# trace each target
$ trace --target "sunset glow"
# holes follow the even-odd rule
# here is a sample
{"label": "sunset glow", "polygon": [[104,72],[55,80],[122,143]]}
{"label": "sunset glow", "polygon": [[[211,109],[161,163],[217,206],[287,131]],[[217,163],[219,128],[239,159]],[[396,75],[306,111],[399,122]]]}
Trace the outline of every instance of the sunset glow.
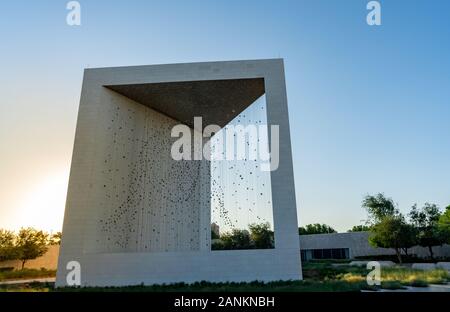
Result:
{"label": "sunset glow", "polygon": [[35,186],[28,191],[24,192],[22,202],[14,213],[13,220],[17,220],[17,224],[13,224],[13,229],[30,226],[48,231],[60,231],[62,226],[68,179],[68,170],[61,170],[43,177],[40,180],[36,181]]}

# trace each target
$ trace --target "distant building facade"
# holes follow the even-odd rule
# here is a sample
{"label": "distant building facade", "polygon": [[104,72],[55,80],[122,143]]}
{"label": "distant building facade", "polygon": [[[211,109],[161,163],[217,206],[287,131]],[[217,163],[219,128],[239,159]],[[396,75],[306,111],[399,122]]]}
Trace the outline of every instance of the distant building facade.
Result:
{"label": "distant building facade", "polygon": [[[347,233],[314,234],[310,235],[300,235],[300,242],[301,256],[303,261],[307,261],[321,259],[353,259],[358,257],[371,256],[395,255],[394,249],[380,248],[375,248],[369,245],[368,240],[369,236],[369,232],[351,232]],[[433,249],[435,258],[443,257],[450,257],[450,245],[434,246]],[[428,248],[416,246],[408,249],[408,254],[423,258],[429,256]]]}

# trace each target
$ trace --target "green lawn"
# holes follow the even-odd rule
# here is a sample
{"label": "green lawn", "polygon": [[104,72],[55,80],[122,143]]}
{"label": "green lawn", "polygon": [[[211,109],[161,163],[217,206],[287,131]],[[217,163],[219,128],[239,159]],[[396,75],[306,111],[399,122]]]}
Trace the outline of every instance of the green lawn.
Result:
{"label": "green lawn", "polygon": [[[450,282],[450,274],[445,270],[439,269],[427,271],[417,270],[401,267],[381,268],[381,288],[390,289],[397,289],[406,286],[426,287],[430,284],[445,284]],[[369,271],[363,267],[358,267],[345,265],[339,266],[333,266],[331,262],[324,261],[322,262],[310,262],[303,265],[304,278],[307,280],[336,281],[342,281],[350,283],[360,283],[364,284],[362,289],[367,289],[366,276]]]}
{"label": "green lawn", "polygon": [[0,282],[3,281],[13,280],[20,279],[43,278],[50,277],[55,277],[56,273],[56,270],[47,270],[43,268],[39,270],[35,269],[11,270],[13,271],[0,271]]}
{"label": "green lawn", "polygon": [[74,288],[69,287],[55,290],[52,283],[32,283],[21,285],[0,285],[0,292],[5,291],[36,291],[47,292],[51,291],[74,292],[168,292],[297,292],[320,291],[337,291],[356,292],[365,287],[364,283],[356,282],[357,283],[342,281],[279,281],[281,282],[261,283],[263,282],[239,283],[213,283],[201,282],[187,285],[183,283],[167,285],[143,286],[115,287],[96,287]]}
{"label": "green lawn", "polygon": [[[368,286],[366,282],[366,276],[369,271],[362,267],[354,267],[346,265],[337,266],[333,266],[331,262],[324,261],[320,262],[311,262],[303,264],[303,269],[304,281],[284,281],[265,283],[260,282],[242,283],[216,283],[202,282],[191,284],[182,283],[167,285],[141,286],[118,287],[78,288],[64,288],[55,290],[52,283],[33,283],[22,285],[0,285],[0,291],[56,291],[73,292],[86,291],[109,292],[220,292],[266,292],[264,291],[277,292],[340,291],[348,292],[364,290],[374,290],[377,288]],[[421,286],[425,287],[429,284],[441,284],[450,282],[450,277],[448,272],[444,270],[440,270],[424,271],[405,268],[394,267],[392,268],[382,268],[382,281],[381,288],[390,289],[397,289],[407,286]]]}

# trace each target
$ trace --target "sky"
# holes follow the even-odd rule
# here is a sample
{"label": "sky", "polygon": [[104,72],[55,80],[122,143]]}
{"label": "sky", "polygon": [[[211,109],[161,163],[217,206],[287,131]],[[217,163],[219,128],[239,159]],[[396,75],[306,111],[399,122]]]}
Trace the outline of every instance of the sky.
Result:
{"label": "sky", "polygon": [[68,26],[66,22],[66,1],[54,0],[1,2],[0,26],[0,228],[17,229],[25,225],[56,231],[61,229],[81,85],[84,68],[95,67],[248,59],[284,58],[287,88],[299,224],[326,223],[343,232],[367,218],[360,204],[365,195],[383,192],[397,203],[404,213],[415,203],[433,202],[443,207],[450,203],[450,2],[445,0],[381,1],[382,26],[367,26],[367,0],[241,1],[119,1],[81,0],[81,26]]}
{"label": "sky", "polygon": [[[274,225],[270,171],[263,170],[263,165],[269,166],[268,156],[269,151],[266,103],[265,95],[262,95],[211,138],[211,221],[219,226],[220,232],[228,232],[234,229],[248,229],[250,224],[269,223],[272,230]],[[271,158],[277,158],[273,152]]]}

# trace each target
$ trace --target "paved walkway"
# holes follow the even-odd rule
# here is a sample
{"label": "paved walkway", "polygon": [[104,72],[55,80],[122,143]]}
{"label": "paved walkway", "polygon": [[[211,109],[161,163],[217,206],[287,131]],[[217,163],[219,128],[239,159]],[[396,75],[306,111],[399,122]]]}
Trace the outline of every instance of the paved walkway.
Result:
{"label": "paved walkway", "polygon": [[438,285],[432,284],[427,287],[414,287],[406,286],[406,289],[390,290],[382,290],[380,291],[387,292],[450,292],[450,286],[449,284],[445,285]]}
{"label": "paved walkway", "polygon": [[417,287],[405,286],[405,289],[399,289],[393,290],[385,289],[381,289],[377,291],[372,291],[364,290],[361,292],[450,292],[450,284],[442,285],[432,284],[427,287]]}
{"label": "paved walkway", "polygon": [[55,282],[55,278],[54,277],[50,277],[48,278],[44,278],[26,279],[11,280],[5,281],[0,281],[0,285],[8,285],[21,284],[37,282],[45,283],[46,282]]}

